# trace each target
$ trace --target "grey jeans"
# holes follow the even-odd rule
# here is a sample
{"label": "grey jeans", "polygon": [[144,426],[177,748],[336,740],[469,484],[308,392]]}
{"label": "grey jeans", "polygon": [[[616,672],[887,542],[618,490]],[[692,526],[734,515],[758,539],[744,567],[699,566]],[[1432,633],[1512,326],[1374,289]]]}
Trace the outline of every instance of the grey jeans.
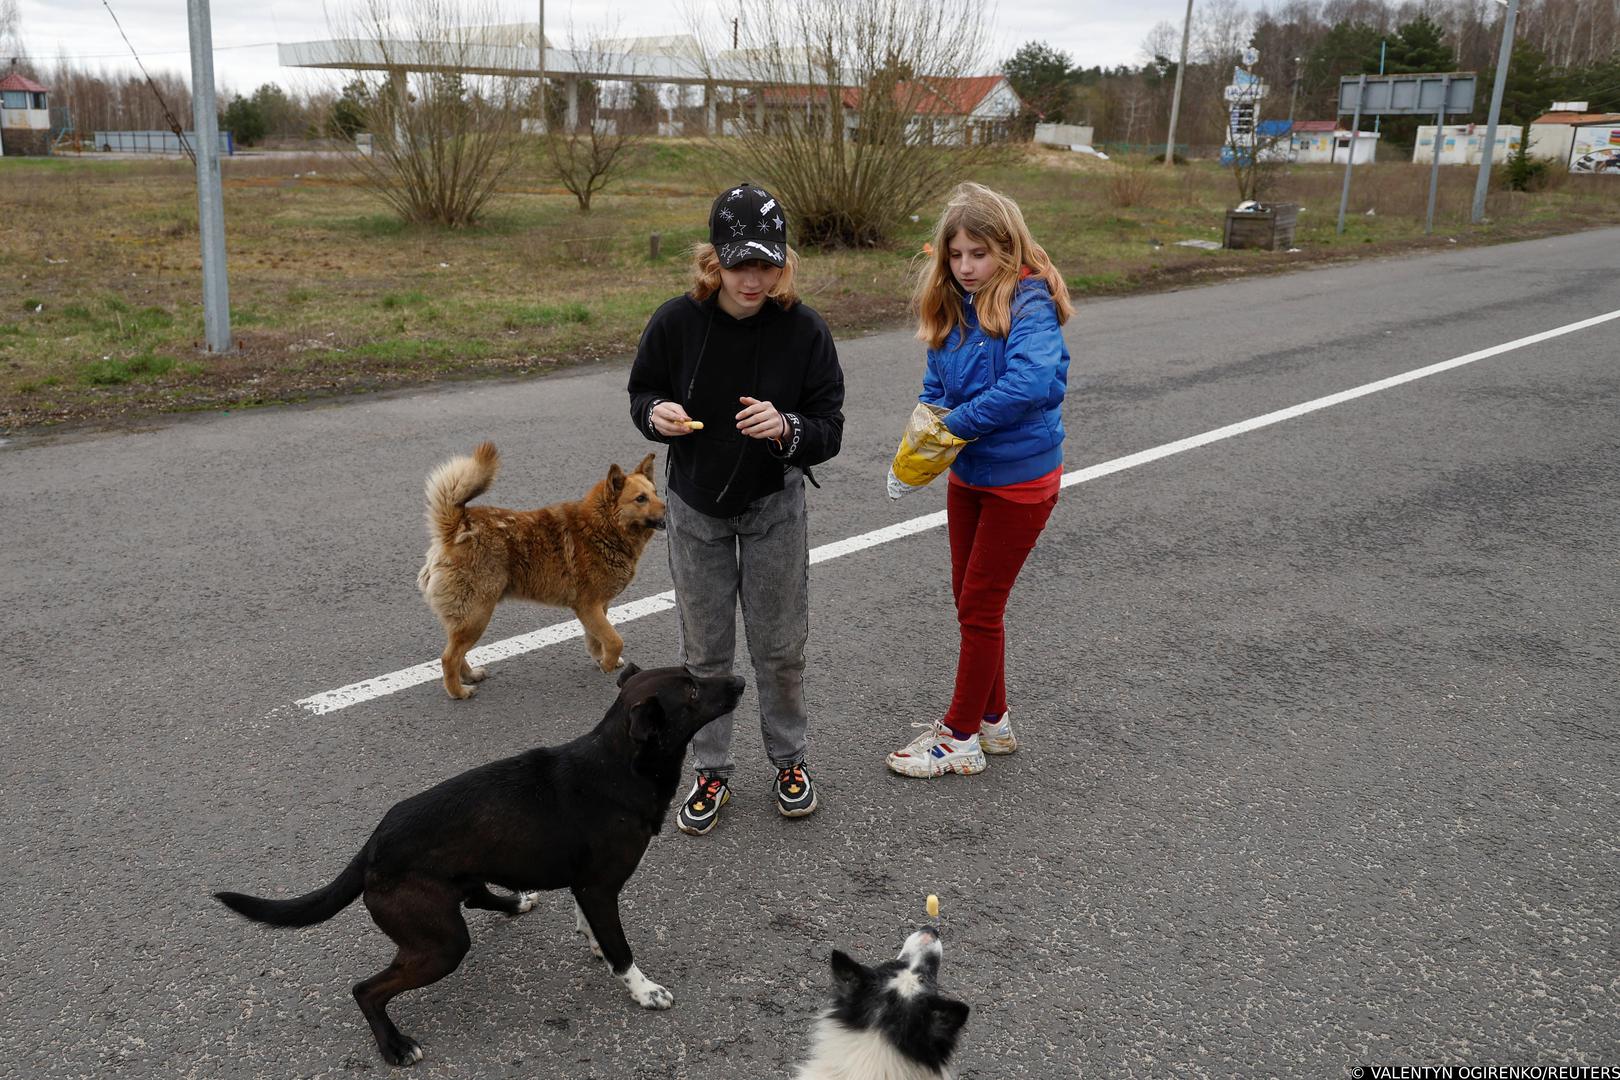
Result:
{"label": "grey jeans", "polygon": [[[716,518],[693,509],[672,492],[667,493],[668,547],[677,600],[680,662],[697,676],[730,675],[734,661],[736,609],[740,597],[745,632],[753,664],[764,746],[770,760],[778,769],[803,762],[806,746],[807,714],[803,699],[804,650],[808,634],[808,538],[803,473],[791,468],[784,477],[784,490],[752,502],[738,517]],[[691,742],[698,770],[708,775],[729,777],[733,769],[732,746],[734,713],[707,724]]]}

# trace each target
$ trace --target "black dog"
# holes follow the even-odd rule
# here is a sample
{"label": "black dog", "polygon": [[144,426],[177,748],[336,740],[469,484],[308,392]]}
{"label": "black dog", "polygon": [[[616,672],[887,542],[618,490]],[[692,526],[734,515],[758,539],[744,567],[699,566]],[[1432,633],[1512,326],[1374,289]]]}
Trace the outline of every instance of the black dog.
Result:
{"label": "black dog", "polygon": [[[570,888],[576,902],[576,926],[644,1008],[671,1007],[674,996],[639,972],[621,926],[617,899],[672,804],[689,740],[707,723],[734,710],[745,685],[738,677],[696,678],[679,667],[642,671],[630,664],[619,677],[620,695],[594,731],[560,747],[541,748],[472,769],[393,806],[345,870],[331,884],[293,900],[272,900],[223,891],[214,895],[229,908],[251,919],[277,926],[308,926],[330,918],[361,894],[374,921],[399,947],[392,964],[352,990],[384,1057],[390,1064],[409,1065],[421,1059],[421,1048],[392,1023],[385,1006],[398,994],[433,983],[456,969],[471,945],[460,905],[518,915],[532,908],[539,890]],[[496,896],[486,882],[519,892],[514,896]]]}

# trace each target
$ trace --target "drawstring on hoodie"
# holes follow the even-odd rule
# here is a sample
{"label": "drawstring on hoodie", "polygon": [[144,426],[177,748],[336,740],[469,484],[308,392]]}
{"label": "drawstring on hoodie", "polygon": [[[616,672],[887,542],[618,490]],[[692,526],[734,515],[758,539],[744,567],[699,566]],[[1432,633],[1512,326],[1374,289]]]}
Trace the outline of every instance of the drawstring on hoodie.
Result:
{"label": "drawstring on hoodie", "polygon": [[[709,315],[696,363],[689,381],[683,408],[692,402],[695,384],[703,362],[718,306],[717,296],[709,310]],[[716,503],[722,503],[738,474],[748,449],[748,440],[745,435],[727,480],[716,499]],[[750,384],[751,396],[758,394],[761,343],[763,334],[762,325],[756,325],[753,355],[753,370]]]}
{"label": "drawstring on hoodie", "polygon": [[697,376],[700,370],[706,351],[707,345],[714,322],[714,314],[718,303],[710,308],[704,335],[686,394],[686,400],[683,404],[683,408],[691,402]]}
{"label": "drawstring on hoodie", "polygon": [[[717,504],[722,503],[738,474],[749,447],[748,437],[744,436],[743,441],[726,482],[716,499]],[[753,370],[750,382],[751,396],[756,396],[758,392],[761,342],[763,335],[763,327],[756,327],[753,355]]]}

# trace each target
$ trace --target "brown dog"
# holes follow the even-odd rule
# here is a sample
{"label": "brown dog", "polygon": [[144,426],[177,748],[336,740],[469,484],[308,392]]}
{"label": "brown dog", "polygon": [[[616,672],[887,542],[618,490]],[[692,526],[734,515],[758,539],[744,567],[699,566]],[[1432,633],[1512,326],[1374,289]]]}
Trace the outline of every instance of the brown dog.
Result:
{"label": "brown dog", "polygon": [[485,441],[468,457],[456,457],[434,469],[426,483],[427,519],[431,542],[418,577],[419,590],[447,630],[448,643],[441,657],[444,687],[453,699],[468,699],[487,671],[469,666],[465,656],[484,632],[498,602],[508,596],[571,609],[583,624],[589,653],[605,673],[620,667],[623,642],[606,617],[607,604],[628,586],[653,531],[664,527],[665,505],[656,492],[652,471],[655,455],[649,453],[634,472],[626,474],[617,464],[582,499],[525,511],[465,505],[491,487],[500,462],[494,443]]}

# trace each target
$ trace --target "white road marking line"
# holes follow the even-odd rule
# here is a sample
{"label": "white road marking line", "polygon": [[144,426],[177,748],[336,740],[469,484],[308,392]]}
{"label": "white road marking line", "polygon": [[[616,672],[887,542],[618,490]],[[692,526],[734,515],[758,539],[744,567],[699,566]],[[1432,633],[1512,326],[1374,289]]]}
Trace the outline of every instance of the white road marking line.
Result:
{"label": "white road marking line", "polygon": [[[1070,487],[1443,372],[1605,323],[1620,318],[1619,309],[1218,428],[1210,431],[1064,474],[1061,486]],[[435,660],[298,700],[296,704],[313,714],[326,714],[440,678],[440,663]],[[946,512],[939,511],[811,549],[810,563],[820,563],[945,525]],[[478,647],[469,653],[468,662],[476,666],[510,658],[584,635],[579,620],[570,620]],[[608,620],[616,625],[674,608],[674,592],[667,591],[608,609]]]}

